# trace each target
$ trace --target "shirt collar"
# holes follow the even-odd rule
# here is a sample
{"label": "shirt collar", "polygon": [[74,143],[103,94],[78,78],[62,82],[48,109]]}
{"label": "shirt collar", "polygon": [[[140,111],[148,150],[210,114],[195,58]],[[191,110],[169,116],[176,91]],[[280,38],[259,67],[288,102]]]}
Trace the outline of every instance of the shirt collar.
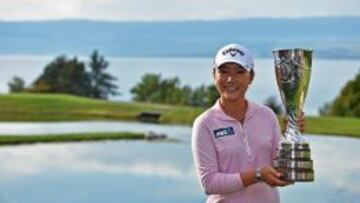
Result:
{"label": "shirt collar", "polygon": [[[237,121],[236,119],[232,117],[225,113],[220,104],[220,99],[218,99],[214,105],[213,104],[212,111],[213,111],[215,116],[220,119],[223,120],[228,120]],[[248,100],[246,100],[248,104],[247,110],[245,116],[245,121],[250,119],[255,113],[256,111],[256,107],[254,103]]]}

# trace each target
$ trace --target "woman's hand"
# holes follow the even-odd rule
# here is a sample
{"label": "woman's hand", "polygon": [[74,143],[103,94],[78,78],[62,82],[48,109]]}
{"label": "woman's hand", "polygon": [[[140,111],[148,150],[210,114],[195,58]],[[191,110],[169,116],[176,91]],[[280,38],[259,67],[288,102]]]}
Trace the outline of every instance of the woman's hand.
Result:
{"label": "woman's hand", "polygon": [[261,174],[263,181],[270,185],[271,186],[285,186],[290,184],[294,184],[292,182],[288,182],[280,179],[280,178],[282,174],[276,170],[276,169],[271,166],[267,166],[262,168],[261,169]]}
{"label": "woman's hand", "polygon": [[[296,123],[297,121],[297,126],[300,132],[303,133],[304,133],[306,124],[304,112],[302,111],[298,117]],[[288,119],[286,118],[284,118],[284,125],[286,128],[288,121]]]}
{"label": "woman's hand", "polygon": [[304,112],[302,111],[298,117],[297,120],[297,124],[298,128],[301,133],[304,133],[305,129],[305,123],[306,125],[305,120]]}

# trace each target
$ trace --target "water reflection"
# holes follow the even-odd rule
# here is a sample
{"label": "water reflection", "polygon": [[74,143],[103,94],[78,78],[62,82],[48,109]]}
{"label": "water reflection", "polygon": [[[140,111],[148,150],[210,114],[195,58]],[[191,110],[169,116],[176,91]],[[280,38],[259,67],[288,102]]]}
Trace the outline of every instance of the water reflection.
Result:
{"label": "water reflection", "polygon": [[360,197],[360,162],[359,158],[360,152],[360,140],[352,138],[326,137],[312,136],[307,138],[311,144],[313,160],[314,160],[315,179],[315,183],[298,183],[291,187],[286,187],[280,190],[283,202],[297,202],[300,198],[302,202],[357,202]]}
{"label": "water reflection", "polygon": [[[179,154],[184,154],[184,146],[175,144],[153,143],[148,143],[144,141],[138,141],[134,142],[109,142],[91,143],[69,144],[62,145],[56,144],[28,146],[8,147],[2,147],[0,150],[0,159],[2,163],[0,167],[1,174],[6,174],[6,179],[16,178],[26,175],[35,175],[43,173],[52,173],[56,172],[69,173],[104,173],[129,174],[145,176],[157,176],[178,179],[193,176],[193,170],[190,158],[178,160]],[[1,183],[5,179],[0,179]]]}
{"label": "water reflection", "polygon": [[[143,141],[104,141],[106,142],[63,144],[43,144],[0,148],[0,193],[11,202],[26,202],[30,199],[34,202],[49,202],[38,198],[45,192],[53,195],[50,202],[103,202],[96,197],[103,192],[109,192],[111,197],[108,202],[122,202],[147,202],[152,199],[156,202],[169,202],[170,198],[178,199],[170,202],[182,202],[186,200],[193,202],[203,201],[200,188],[195,177],[189,145],[174,143],[155,143]],[[93,192],[87,195],[94,196],[94,200],[90,200],[80,194],[73,194],[73,190],[87,190]],[[75,185],[79,187],[69,191],[68,185]],[[15,192],[25,192],[25,196],[16,196]],[[24,185],[31,187],[32,193],[28,193]],[[64,194],[59,197],[55,192]]]}

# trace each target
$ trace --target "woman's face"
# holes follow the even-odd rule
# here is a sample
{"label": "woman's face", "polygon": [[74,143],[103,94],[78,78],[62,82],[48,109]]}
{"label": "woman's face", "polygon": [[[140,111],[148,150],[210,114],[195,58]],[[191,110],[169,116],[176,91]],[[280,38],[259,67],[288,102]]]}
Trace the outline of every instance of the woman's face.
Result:
{"label": "woman's face", "polygon": [[217,68],[214,72],[214,81],[221,98],[230,101],[235,101],[239,99],[245,99],[245,94],[249,85],[252,81],[253,77],[249,71],[247,71],[241,66],[236,63],[226,63]]}

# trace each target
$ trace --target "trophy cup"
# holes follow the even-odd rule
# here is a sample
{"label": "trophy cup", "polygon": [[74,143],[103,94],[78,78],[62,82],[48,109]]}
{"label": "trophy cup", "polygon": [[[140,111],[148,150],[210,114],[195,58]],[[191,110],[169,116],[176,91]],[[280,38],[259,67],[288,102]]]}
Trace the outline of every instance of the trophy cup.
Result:
{"label": "trophy cup", "polygon": [[312,50],[302,49],[282,49],[273,51],[275,62],[275,70],[277,85],[279,89],[284,106],[286,110],[286,115],[288,122],[286,130],[280,143],[278,156],[273,162],[274,167],[284,175],[280,178],[286,181],[293,182],[301,181],[302,182],[309,182],[314,180],[313,162],[310,156],[310,149],[309,145],[305,140],[298,129],[296,121],[302,110],[310,81],[312,61]]}

